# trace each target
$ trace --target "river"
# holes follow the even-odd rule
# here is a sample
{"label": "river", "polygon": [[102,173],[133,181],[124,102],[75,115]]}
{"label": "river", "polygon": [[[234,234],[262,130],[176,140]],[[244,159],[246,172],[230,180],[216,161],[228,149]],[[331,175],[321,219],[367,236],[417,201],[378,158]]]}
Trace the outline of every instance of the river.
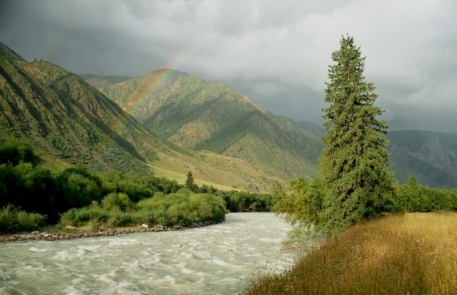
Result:
{"label": "river", "polygon": [[270,213],[232,213],[227,215],[224,223],[182,231],[150,233],[139,233],[121,236],[92,238],[50,242],[44,241],[34,241],[0,244],[0,294],[239,294],[258,269],[271,269],[275,271],[284,271],[292,262],[292,253],[281,251],[283,239],[292,226]]}

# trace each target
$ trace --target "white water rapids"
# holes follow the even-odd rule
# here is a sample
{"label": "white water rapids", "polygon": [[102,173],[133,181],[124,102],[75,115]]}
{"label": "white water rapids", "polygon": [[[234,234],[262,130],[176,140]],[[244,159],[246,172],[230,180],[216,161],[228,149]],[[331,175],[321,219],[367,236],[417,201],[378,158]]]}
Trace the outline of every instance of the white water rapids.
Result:
{"label": "white water rapids", "polygon": [[140,233],[111,237],[103,237],[50,242],[44,241],[34,241],[0,244],[0,294],[239,294],[259,269],[271,269],[282,271],[292,263],[292,253],[281,251],[283,238],[292,227],[271,213],[231,213],[226,216],[226,221],[220,224],[181,231],[150,233]]}

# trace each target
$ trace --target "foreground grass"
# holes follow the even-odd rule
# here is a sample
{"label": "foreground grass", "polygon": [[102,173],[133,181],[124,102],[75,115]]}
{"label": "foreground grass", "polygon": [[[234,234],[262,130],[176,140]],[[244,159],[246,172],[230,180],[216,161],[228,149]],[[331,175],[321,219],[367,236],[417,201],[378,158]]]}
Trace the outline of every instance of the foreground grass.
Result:
{"label": "foreground grass", "polygon": [[347,230],[337,237],[324,243],[320,248],[298,261],[290,271],[279,275],[261,275],[247,287],[243,294],[457,294],[457,213],[415,213],[414,214],[394,215],[375,221],[358,225]]}

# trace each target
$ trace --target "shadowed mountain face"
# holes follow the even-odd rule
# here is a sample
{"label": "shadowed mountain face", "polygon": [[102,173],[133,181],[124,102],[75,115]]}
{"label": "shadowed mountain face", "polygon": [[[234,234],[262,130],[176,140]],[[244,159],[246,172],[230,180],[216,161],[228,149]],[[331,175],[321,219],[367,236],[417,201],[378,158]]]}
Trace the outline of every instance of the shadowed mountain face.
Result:
{"label": "shadowed mountain face", "polygon": [[108,169],[115,169],[126,172],[133,172],[150,173],[145,161],[153,161],[156,157],[155,147],[159,141],[150,131],[146,129],[118,106],[76,75],[68,72],[58,66],[43,61],[28,63],[5,45],[0,44],[0,122],[1,138],[12,136],[24,139],[38,148],[44,156],[53,159],[57,158],[70,163],[82,162],[97,170]]}
{"label": "shadowed mountain face", "polygon": [[[390,155],[390,161],[393,165],[396,179],[401,183],[406,183],[408,179],[411,175],[415,175],[421,184],[437,188],[445,187],[448,188],[457,188],[457,134],[426,131],[405,130],[403,131],[393,131],[388,133],[386,139],[390,141],[390,145],[386,148]],[[296,124],[312,133],[321,136],[325,134],[325,129],[318,125],[308,122],[296,122]]]}
{"label": "shadowed mountain face", "polygon": [[457,134],[426,131],[414,131],[393,131],[388,134],[387,138],[391,143],[387,150],[391,153],[391,160],[394,164],[394,169],[396,174],[396,178],[402,183],[406,182],[410,175],[415,175],[421,184],[436,187],[457,188]]}
{"label": "shadowed mountain face", "polygon": [[103,77],[92,77],[86,81],[96,86],[102,85],[99,90],[110,98],[153,132],[177,145],[194,150],[208,150],[223,155],[246,160],[258,169],[282,179],[288,179],[302,175],[312,177],[316,175],[317,159],[323,146],[319,137],[301,128],[288,119],[274,115],[230,87],[226,85],[207,82],[182,72],[166,69],[154,72],[146,76],[123,81],[119,83],[101,82]]}

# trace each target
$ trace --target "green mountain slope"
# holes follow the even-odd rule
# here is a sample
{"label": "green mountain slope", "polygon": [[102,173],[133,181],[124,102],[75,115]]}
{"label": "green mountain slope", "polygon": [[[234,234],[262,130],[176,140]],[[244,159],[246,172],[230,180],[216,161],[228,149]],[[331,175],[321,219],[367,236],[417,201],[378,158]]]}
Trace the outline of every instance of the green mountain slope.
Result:
{"label": "green mountain slope", "polygon": [[46,156],[54,157],[70,163],[80,161],[97,170],[106,169],[115,169],[126,172],[138,172],[147,173],[149,169],[146,163],[157,158],[154,148],[159,140],[154,139],[154,135],[126,113],[118,106],[76,75],[72,74],[57,66],[47,62],[36,62],[28,63],[3,44],[0,44],[1,49],[0,62],[0,126],[2,138],[13,136],[25,139],[37,146]]}
{"label": "green mountain slope", "polygon": [[[29,63],[0,42],[0,141],[10,137],[19,138],[28,142],[46,161],[48,165],[63,166],[80,162],[94,170],[107,170],[114,169],[119,171],[144,174],[153,172],[157,176],[162,176],[184,182],[188,171],[192,171],[197,184],[211,185],[223,189],[239,189],[253,191],[266,191],[273,185],[284,182],[283,180],[257,170],[248,162],[207,152],[197,152],[178,147],[161,139],[124,111],[115,103],[79,77],[53,64],[42,61]],[[123,78],[108,76],[103,78],[108,84]]]}
{"label": "green mountain slope", "polygon": [[[312,177],[316,176],[316,163],[322,147],[320,139],[315,135],[302,129],[288,119],[274,115],[228,86],[204,81],[188,74],[168,69],[164,69],[142,77],[128,80],[105,87],[97,88],[148,128],[162,137],[182,147],[197,150],[207,150],[226,156],[242,159],[250,163],[257,169],[285,180],[302,175]],[[93,78],[86,81],[97,86]]]}
{"label": "green mountain slope", "polygon": [[325,128],[321,125],[316,124],[311,122],[305,121],[294,121],[294,123],[308,132],[313,134],[321,138],[326,134],[326,132]]}
{"label": "green mountain slope", "polygon": [[415,175],[421,184],[428,185],[432,187],[436,187],[457,188],[457,134],[425,131],[404,130],[406,131],[395,131],[389,132],[387,138],[391,143],[388,150],[391,155],[391,160],[394,164],[394,169],[396,174],[396,178],[402,183],[406,182],[410,175]]}

